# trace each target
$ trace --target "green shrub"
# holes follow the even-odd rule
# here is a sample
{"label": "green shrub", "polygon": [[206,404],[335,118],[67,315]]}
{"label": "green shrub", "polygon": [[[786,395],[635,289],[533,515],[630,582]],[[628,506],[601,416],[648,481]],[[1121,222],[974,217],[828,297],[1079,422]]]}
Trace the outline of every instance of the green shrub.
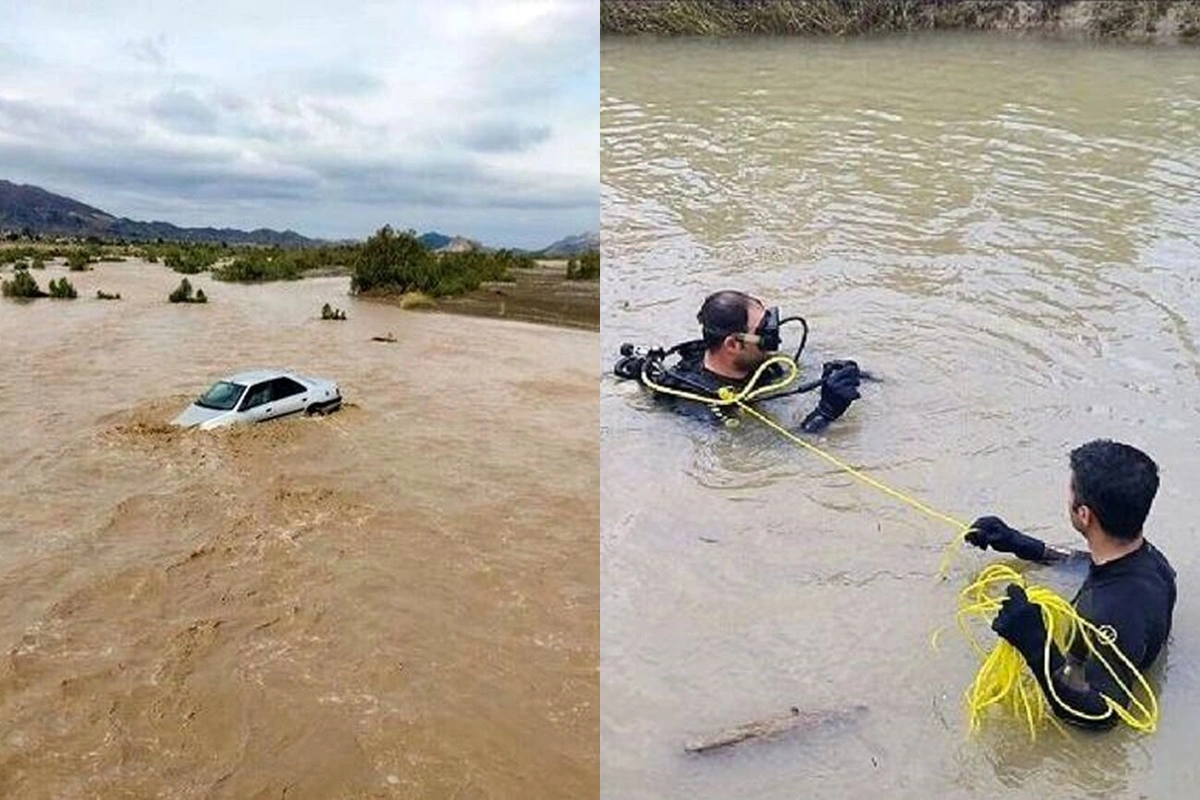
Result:
{"label": "green shrub", "polygon": [[77,299],[77,292],[74,286],[64,276],[57,280],[51,280],[49,284],[49,291],[50,297],[57,299]]}
{"label": "green shrub", "polygon": [[421,292],[409,292],[402,296],[400,302],[400,308],[408,310],[414,310],[434,308],[437,306],[436,301],[428,295]]}
{"label": "green shrub", "polygon": [[181,274],[198,274],[212,267],[221,257],[220,248],[211,245],[177,244],[150,251],[152,256],[161,255],[162,261],[166,266]]}
{"label": "green shrub", "polygon": [[257,249],[247,251],[235,258],[232,262],[213,271],[213,278],[224,281],[247,282],[260,282],[278,280],[299,280],[305,269],[294,252],[286,251],[281,248]]}
{"label": "green shrub", "polygon": [[168,297],[169,302],[174,303],[207,303],[207,298],[203,290],[199,290],[193,296],[193,287],[185,276],[180,284]]}
{"label": "green shrub", "polygon": [[369,239],[358,252],[353,267],[351,292],[358,293],[402,294],[420,292],[435,297],[461,294],[476,289],[484,281],[508,280],[510,269],[532,266],[532,259],[509,250],[490,252],[474,251],[433,254],[426,249],[411,230],[398,234],[386,225]]}
{"label": "green shrub", "polygon": [[3,297],[24,298],[35,298],[48,296],[38,288],[36,280],[26,271],[18,271],[11,280],[5,280],[2,284],[2,293]]}
{"label": "green shrub", "polygon": [[566,277],[573,280],[594,280],[600,277],[600,255],[598,251],[589,251],[581,255],[579,259],[572,258],[568,261]]}
{"label": "green shrub", "polygon": [[70,271],[85,271],[89,269],[89,256],[86,251],[80,249],[76,249],[69,252],[67,256],[67,263]]}
{"label": "green shrub", "polygon": [[346,320],[345,312],[339,309],[332,308],[329,303],[325,303],[322,308],[321,313],[321,320]]}

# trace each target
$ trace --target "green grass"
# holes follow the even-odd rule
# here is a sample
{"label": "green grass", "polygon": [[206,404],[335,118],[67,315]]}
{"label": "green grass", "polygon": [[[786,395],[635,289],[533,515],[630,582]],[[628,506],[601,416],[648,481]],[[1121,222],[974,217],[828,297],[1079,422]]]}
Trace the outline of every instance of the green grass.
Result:
{"label": "green grass", "polygon": [[991,29],[996,28],[1051,29],[1064,20],[1063,12],[1069,5],[1082,32],[1101,37],[1139,37],[1154,33],[1158,24],[1173,16],[1176,34],[1185,40],[1200,34],[1200,0],[1027,0],[1019,4],[1004,0],[600,0],[601,31],[605,34],[693,35],[712,36],[747,35],[830,35],[837,36],[936,29]]}

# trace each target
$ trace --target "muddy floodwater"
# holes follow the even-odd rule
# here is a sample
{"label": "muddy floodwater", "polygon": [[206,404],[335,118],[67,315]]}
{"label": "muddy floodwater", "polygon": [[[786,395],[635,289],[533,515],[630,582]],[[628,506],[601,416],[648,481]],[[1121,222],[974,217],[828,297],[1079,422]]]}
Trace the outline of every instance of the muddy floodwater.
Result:
{"label": "muddy floodwater", "polygon": [[[1173,640],[1150,673],[1163,709],[1157,732],[1145,737],[1124,728],[1102,736],[1045,731],[1035,743],[1015,721],[990,717],[980,735],[969,737],[962,697],[979,663],[953,625],[956,593],[978,569],[999,559],[973,550],[960,554],[944,583],[935,574],[953,529],[861,484],[755,422],[720,431],[653,409],[637,388],[606,377],[602,384],[602,796],[609,798],[1183,798],[1196,796],[1200,731],[1200,494],[1200,61],[1190,49],[1126,47],[995,36],[948,35],[866,39],[608,40],[602,44],[602,348],[609,368],[622,342],[669,345],[697,334],[695,313],[708,291],[740,287],[807,318],[812,330],[804,361],[808,377],[827,359],[853,357],[882,380],[864,384],[862,400],[814,442],[960,520],[991,513],[1052,542],[1081,544],[1065,518],[1068,450],[1096,436],[1124,440],[1146,449],[1161,465],[1162,485],[1146,530],[1179,571]],[[687,741],[786,713],[793,706],[812,722],[769,741],[749,741],[702,756],[684,753]],[[814,401],[806,398],[766,407],[782,423],[796,427]],[[1042,569],[1033,578],[1070,595],[1082,578]],[[948,625],[937,651],[929,636]]]}
{"label": "muddy floodwater", "polygon": [[[348,298],[346,277],[241,287],[192,277],[210,298],[208,305],[172,306],[165,298],[181,277],[160,266],[131,261],[71,275],[81,299],[0,303],[0,693],[0,797],[25,798],[158,797],[180,798],[595,797],[598,778],[598,519],[595,333],[505,321],[407,311]],[[177,431],[165,424],[214,379],[253,366],[278,366],[339,381],[348,407],[326,418],[295,418],[222,432]],[[345,322],[320,322],[324,302],[348,311]],[[119,303],[94,300],[96,289],[123,295]],[[64,268],[33,271],[42,286]],[[395,344],[369,341],[391,333]]]}

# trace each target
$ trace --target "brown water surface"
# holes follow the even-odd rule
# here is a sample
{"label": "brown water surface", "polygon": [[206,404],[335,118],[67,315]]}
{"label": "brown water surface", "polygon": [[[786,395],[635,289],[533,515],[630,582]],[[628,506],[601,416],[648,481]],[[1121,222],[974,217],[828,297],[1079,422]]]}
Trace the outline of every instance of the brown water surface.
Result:
{"label": "brown water surface", "polygon": [[[164,299],[180,277],[160,266],[131,262],[70,275],[80,300],[0,303],[0,648],[0,797],[147,797],[583,797],[597,793],[598,681],[598,520],[595,334],[511,322],[410,312],[348,298],[345,277],[243,287],[192,278],[211,297],[208,305],[171,306]],[[327,418],[298,418],[213,433],[175,430],[164,424],[213,380],[253,366],[278,366],[339,380],[349,406]],[[321,322],[318,311],[325,301],[348,311],[348,322]],[[123,295],[119,303],[93,300],[97,288]],[[33,271],[42,285],[65,270]],[[391,332],[396,344],[369,341]]]}
{"label": "brown water surface", "polygon": [[[861,484],[750,420],[735,430],[713,430],[652,409],[637,387],[606,378],[602,388],[602,795],[611,798],[956,798],[1193,797],[1200,782],[1200,616],[1196,477],[1200,467],[1200,65],[1194,51],[949,34],[855,39],[607,40],[602,44],[602,345],[608,367],[622,342],[669,345],[697,334],[695,313],[708,291],[740,287],[807,318],[813,329],[804,365],[810,377],[825,359],[851,357],[883,379],[817,442],[866,471],[961,519],[992,512],[1049,541],[1082,544],[1066,522],[1067,453],[1088,438],[1107,436],[1138,444],[1159,460],[1163,481],[1146,532],[1179,569],[1179,593],[1173,639],[1152,674],[1163,708],[1158,732],[1145,738],[1122,729],[1101,737],[1048,731],[1034,744],[1015,722],[995,718],[979,737],[968,738],[962,696],[979,663],[952,625],[956,591],[993,556],[964,552],[945,583],[934,579],[942,549],[955,531]],[[869,708],[862,718],[694,758],[681,751],[688,740],[799,708],[831,720],[860,703]],[[769,409],[784,423],[797,426],[814,401],[801,398]],[[1039,570],[1036,579],[1072,593],[1081,577]],[[936,652],[928,640],[941,626],[952,626]]]}

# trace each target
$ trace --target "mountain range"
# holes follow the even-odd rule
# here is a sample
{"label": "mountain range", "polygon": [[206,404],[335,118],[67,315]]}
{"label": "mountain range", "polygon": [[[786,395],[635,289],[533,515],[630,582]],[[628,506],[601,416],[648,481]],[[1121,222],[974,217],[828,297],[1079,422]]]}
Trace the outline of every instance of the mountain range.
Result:
{"label": "mountain range", "polygon": [[[71,198],[55,194],[37,186],[16,184],[0,178],[0,232],[25,233],[47,236],[98,237],[104,239],[123,239],[129,241],[179,241],[184,242],[273,245],[288,247],[316,246],[322,244],[322,240],[309,238],[290,230],[279,231],[263,228],[247,231],[229,228],[186,228],[162,221],[142,222],[114,215]],[[540,250],[528,252],[545,257],[569,257],[598,246],[599,234],[589,232],[563,238]],[[429,231],[418,238],[431,250],[452,252],[486,248],[475,240]]]}

